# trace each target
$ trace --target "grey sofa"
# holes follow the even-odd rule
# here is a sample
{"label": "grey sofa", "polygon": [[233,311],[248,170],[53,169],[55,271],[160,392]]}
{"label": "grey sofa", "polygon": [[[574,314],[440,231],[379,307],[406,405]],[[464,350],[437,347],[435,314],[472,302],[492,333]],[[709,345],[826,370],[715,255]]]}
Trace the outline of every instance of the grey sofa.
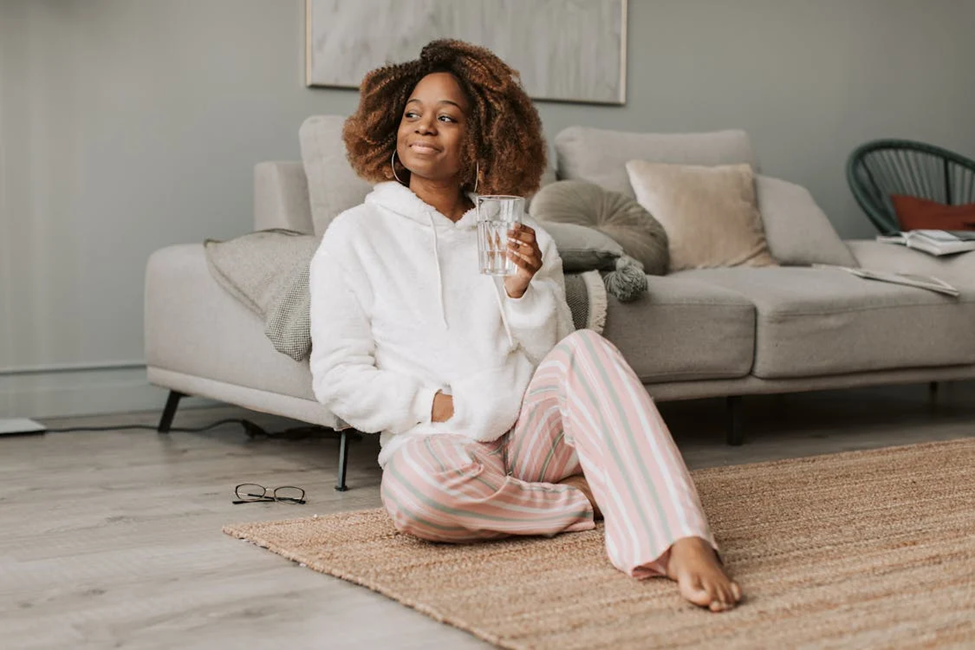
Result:
{"label": "grey sofa", "polygon": [[[617,345],[657,401],[727,396],[729,405],[728,443],[741,444],[741,400],[742,396],[897,383],[934,382],[975,377],[975,252],[942,260],[900,247],[869,241],[841,241],[807,191],[797,185],[758,175],[758,198],[771,250],[783,267],[712,269],[649,277],[649,292],[636,302],[621,304],[611,297],[604,335]],[[181,395],[198,395],[347,432],[343,424],[313,398],[309,367],[277,352],[265,336],[261,319],[221,288],[211,277],[200,242],[160,249],[148,260],[145,299],[145,347],[149,382],[172,391],[158,429],[167,432]],[[343,151],[339,137],[341,118],[316,118],[301,127],[304,162],[264,162],[255,166],[254,229],[285,228],[310,233],[325,228],[329,217],[362,200],[369,187],[353,175],[342,155],[309,162],[310,140],[326,152]],[[748,162],[760,171],[747,135],[740,131],[681,135],[628,134],[572,127],[554,139],[560,178],[584,178],[632,196],[624,166],[629,159],[701,164]],[[924,290],[860,279],[840,270],[809,267],[813,262],[938,275],[962,290],[957,300]],[[310,189],[305,169],[326,180],[327,201]],[[344,489],[345,454],[343,434],[338,489]]]}

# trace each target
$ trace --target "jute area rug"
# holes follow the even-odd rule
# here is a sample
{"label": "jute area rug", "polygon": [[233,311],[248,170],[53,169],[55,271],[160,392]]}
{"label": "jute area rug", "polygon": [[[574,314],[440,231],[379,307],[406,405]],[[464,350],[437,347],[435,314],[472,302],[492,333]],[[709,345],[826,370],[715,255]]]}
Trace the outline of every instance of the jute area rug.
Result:
{"label": "jute area rug", "polygon": [[382,509],[286,521],[231,525],[224,532],[250,541],[318,571],[357,583],[504,648],[803,647],[975,647],[975,439],[961,440],[703,470],[692,472],[728,567],[747,593],[747,600],[733,612],[712,615],[680,600],[675,584],[663,578],[637,582],[612,568],[603,549],[603,530],[460,546],[427,543],[396,532]]}

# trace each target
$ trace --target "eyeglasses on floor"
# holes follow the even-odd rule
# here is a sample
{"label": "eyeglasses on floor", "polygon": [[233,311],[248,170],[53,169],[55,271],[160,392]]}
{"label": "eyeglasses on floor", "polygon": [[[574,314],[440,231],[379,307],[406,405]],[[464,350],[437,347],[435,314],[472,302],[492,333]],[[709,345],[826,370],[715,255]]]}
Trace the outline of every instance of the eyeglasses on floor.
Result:
{"label": "eyeglasses on floor", "polygon": [[305,504],[305,490],[295,486],[281,486],[270,490],[262,485],[251,483],[244,483],[236,486],[235,493],[237,499],[231,503],[238,504],[262,502],[282,502],[296,504]]}

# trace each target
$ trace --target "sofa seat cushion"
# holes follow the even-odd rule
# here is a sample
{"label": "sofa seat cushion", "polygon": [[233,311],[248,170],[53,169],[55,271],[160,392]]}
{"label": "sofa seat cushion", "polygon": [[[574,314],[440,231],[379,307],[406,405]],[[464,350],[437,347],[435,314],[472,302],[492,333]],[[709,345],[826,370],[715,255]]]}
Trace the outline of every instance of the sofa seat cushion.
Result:
{"label": "sofa seat cushion", "polygon": [[750,301],[733,291],[700,281],[672,276],[647,276],[649,290],[634,302],[622,303],[610,295],[605,328],[602,335],[616,345],[644,383],[655,383],[744,377],[750,373],[754,352],[755,310]]}
{"label": "sofa seat cushion", "polygon": [[841,270],[781,267],[694,270],[678,273],[675,277],[695,280],[735,291],[755,304],[757,313],[755,358],[752,374],[763,379],[806,377],[901,368],[946,366],[975,363],[975,286],[959,287],[963,292],[958,299],[921,289],[862,279]]}

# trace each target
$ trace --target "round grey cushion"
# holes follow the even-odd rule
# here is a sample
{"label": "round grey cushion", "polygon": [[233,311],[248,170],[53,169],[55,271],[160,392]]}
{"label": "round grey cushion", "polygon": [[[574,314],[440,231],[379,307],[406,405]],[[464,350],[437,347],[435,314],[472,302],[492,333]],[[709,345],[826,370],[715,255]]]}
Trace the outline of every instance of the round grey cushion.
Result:
{"label": "round grey cushion", "polygon": [[565,180],[546,185],[534,197],[530,205],[530,214],[534,219],[543,222],[569,223],[593,228],[608,236],[620,244],[626,254],[642,263],[646,274],[655,275],[665,275],[669,265],[668,242],[663,226],[633,199],[622,194],[607,190],[598,185],[583,180]]}

